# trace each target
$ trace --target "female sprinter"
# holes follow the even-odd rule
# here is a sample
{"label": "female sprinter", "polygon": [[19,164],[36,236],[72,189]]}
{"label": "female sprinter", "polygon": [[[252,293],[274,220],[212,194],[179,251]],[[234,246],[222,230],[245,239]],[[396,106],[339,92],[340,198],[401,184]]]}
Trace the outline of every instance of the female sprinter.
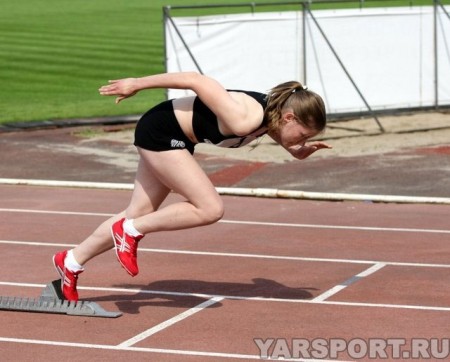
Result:
{"label": "female sprinter", "polygon": [[[212,183],[193,157],[195,144],[205,142],[231,148],[243,146],[261,136],[267,134],[297,159],[304,159],[319,149],[330,148],[327,144],[319,141],[307,143],[306,141],[324,130],[326,123],[325,106],[320,96],[303,87],[300,83],[292,81],[278,85],[265,94],[250,91],[227,90],[214,79],[194,72],[158,74],[144,77],[113,80],[99,89],[100,94],[106,96],[117,96],[116,104],[142,90],[157,88],[190,89],[197,95],[162,102],[144,114],[136,126],[134,143],[140,156],[131,201],[126,209],[103,223],[85,240],[72,250],[60,252],[54,255],[53,262],[60,276],[63,295],[67,300],[78,301],[77,282],[78,276],[84,269],[84,264],[96,256],[114,247],[121,266],[132,276],[138,275],[137,254],[138,245],[143,236],[153,232],[185,229],[214,223],[222,218],[224,211],[223,202]],[[159,208],[162,203],[172,190],[187,199]]]}

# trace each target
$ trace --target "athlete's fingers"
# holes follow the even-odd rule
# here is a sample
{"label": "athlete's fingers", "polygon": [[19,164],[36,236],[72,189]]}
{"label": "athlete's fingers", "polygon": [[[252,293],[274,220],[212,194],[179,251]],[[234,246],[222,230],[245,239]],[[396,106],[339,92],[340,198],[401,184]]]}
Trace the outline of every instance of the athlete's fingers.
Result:
{"label": "athlete's fingers", "polygon": [[318,148],[319,149],[328,148],[332,148],[332,146],[324,142],[320,141],[315,141],[307,144],[307,145],[312,146],[314,146]]}
{"label": "athlete's fingers", "polygon": [[104,85],[99,88],[99,91],[108,92],[116,89],[117,88],[116,86],[108,85]]}

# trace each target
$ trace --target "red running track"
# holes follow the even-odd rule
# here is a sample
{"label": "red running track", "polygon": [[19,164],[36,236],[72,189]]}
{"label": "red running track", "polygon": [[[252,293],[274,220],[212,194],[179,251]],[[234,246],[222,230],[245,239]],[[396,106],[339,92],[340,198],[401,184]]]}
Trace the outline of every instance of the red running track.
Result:
{"label": "red running track", "polygon": [[[119,265],[112,250],[89,262],[79,281],[81,299],[99,302],[106,310],[121,311],[123,316],[116,319],[93,318],[48,314],[1,311],[0,345],[2,361],[53,361],[82,359],[89,361],[238,361],[259,359],[267,346],[268,357],[325,358],[332,360],[368,360],[385,355],[391,361],[397,352],[403,358],[419,353],[419,357],[443,357],[450,334],[450,206],[435,205],[385,204],[224,197],[227,213],[222,221],[211,226],[176,232],[163,232],[148,236],[142,241],[139,253],[140,275],[131,279]],[[76,245],[108,216],[126,207],[131,192],[120,191],[15,186],[0,186],[0,248],[2,259],[0,274],[0,296],[38,297],[44,285],[57,277],[50,259],[55,252]],[[440,350],[421,347],[439,341]],[[364,355],[356,347],[364,347],[366,342],[369,351]],[[400,352],[392,346],[395,341],[402,343]],[[168,202],[178,199],[178,195],[171,195]],[[377,350],[370,341],[383,345]],[[299,348],[309,343],[310,349]]]}

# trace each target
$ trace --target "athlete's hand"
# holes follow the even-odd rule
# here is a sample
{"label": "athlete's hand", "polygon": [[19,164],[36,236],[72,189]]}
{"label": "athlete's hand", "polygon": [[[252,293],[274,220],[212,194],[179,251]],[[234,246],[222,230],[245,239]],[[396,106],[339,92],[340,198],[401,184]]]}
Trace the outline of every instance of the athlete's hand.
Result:
{"label": "athlete's hand", "polygon": [[136,87],[136,78],[124,78],[126,79],[114,80],[110,80],[108,85],[105,85],[99,88],[99,94],[107,96],[118,96],[115,101],[116,105],[117,104],[124,99],[128,98],[136,94],[139,91]]}
{"label": "athlete's hand", "polygon": [[326,143],[319,141],[312,141],[314,142],[310,142],[303,145],[298,145],[290,146],[288,149],[292,156],[300,160],[302,160],[308,157],[315,152],[321,149],[330,149],[333,147]]}

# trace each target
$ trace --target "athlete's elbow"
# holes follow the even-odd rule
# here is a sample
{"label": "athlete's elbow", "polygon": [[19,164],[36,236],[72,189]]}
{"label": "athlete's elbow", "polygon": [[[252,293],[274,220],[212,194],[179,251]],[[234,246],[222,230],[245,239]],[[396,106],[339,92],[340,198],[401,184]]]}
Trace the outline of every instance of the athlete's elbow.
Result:
{"label": "athlete's elbow", "polygon": [[187,78],[193,88],[195,88],[199,85],[201,85],[205,82],[213,80],[213,79],[203,74],[196,71],[188,71],[190,72],[185,72],[184,74]]}
{"label": "athlete's elbow", "polygon": [[187,71],[189,72],[184,72],[184,74],[185,76],[195,80],[196,79],[198,79],[204,76],[200,73],[195,71]]}
{"label": "athlete's elbow", "polygon": [[191,71],[187,72],[183,72],[179,74],[181,78],[179,78],[183,85],[182,87],[186,89],[194,89],[196,85],[200,80],[202,76],[200,73],[194,71]]}

